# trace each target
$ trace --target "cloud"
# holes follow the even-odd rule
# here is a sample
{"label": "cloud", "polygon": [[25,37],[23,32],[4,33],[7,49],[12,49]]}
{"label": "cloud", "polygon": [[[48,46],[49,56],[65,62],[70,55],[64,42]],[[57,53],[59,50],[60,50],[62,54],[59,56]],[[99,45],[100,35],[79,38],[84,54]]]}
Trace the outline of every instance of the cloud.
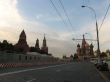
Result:
{"label": "cloud", "polygon": [[12,24],[16,22],[21,22],[22,21],[22,17],[20,16],[18,11],[16,7],[17,3],[17,0],[0,0],[0,26],[7,26],[5,25],[10,26],[10,24]]}
{"label": "cloud", "polygon": [[1,41],[3,39],[9,39],[10,41],[14,41],[14,39],[16,36],[15,37],[16,33],[17,32],[13,32],[17,29],[17,26],[15,27],[16,24],[22,22],[23,18],[22,17],[19,13],[16,6],[18,2],[17,0],[0,0],[0,34],[1,38],[0,36]]}
{"label": "cloud", "polygon": [[[61,32],[52,28],[52,29],[48,26],[40,22],[36,21],[31,21],[23,19],[26,17],[22,17],[22,15],[20,14],[18,9],[17,8],[18,0],[0,0],[0,39],[1,41],[5,39],[14,44],[18,41],[19,36],[20,32],[24,29],[27,35],[27,41],[30,46],[34,46],[37,38],[39,38],[40,42],[40,46],[42,46],[42,42],[44,33],[46,34],[47,42],[49,48],[49,52],[54,54],[54,56],[56,56],[61,57],[63,53],[64,54],[69,54],[73,53],[73,47],[72,43],[73,45],[71,38],[71,33],[67,32]],[[35,17],[38,19],[42,17],[42,16],[43,15],[39,15]],[[51,19],[47,19],[49,20],[53,20],[53,18]]]}
{"label": "cloud", "polygon": [[[71,32],[61,31],[54,29],[56,27],[51,27],[51,29],[48,25],[42,24],[44,23],[39,22],[40,18],[45,17],[44,15],[40,14],[35,17],[39,20],[33,21],[25,20],[23,16],[19,13],[19,9],[17,8],[18,0],[0,0],[0,40],[2,40],[6,39],[10,42],[11,42],[15,44],[18,40],[20,32],[24,29],[27,35],[27,41],[30,46],[34,46],[37,38],[39,38],[40,42],[40,47],[42,46],[42,42],[44,34],[45,32],[47,40],[47,44],[49,48],[49,52],[54,54],[54,56],[56,56],[60,57],[64,54],[67,54],[69,57],[72,52],[73,55],[76,51],[76,48],[78,41],[72,41],[72,38],[82,38],[82,36],[75,36],[77,35],[81,35],[85,33],[90,33],[92,37],[88,36],[90,35],[86,35],[85,34],[86,38],[91,38],[96,39],[96,33],[95,22],[93,21],[89,23],[87,23],[84,27],[83,25],[80,29],[73,33]],[[105,21],[100,31],[100,38],[101,50],[110,49],[109,43],[110,39],[109,37],[110,29],[110,22],[109,24],[110,18],[110,14]],[[46,16],[47,19],[44,20],[51,21],[61,21],[61,19]],[[97,47],[97,45],[95,45],[95,50]],[[99,18],[100,21],[103,18]]]}
{"label": "cloud", "polygon": [[[102,50],[106,50],[107,48],[110,49],[110,38],[109,38],[109,35],[110,35],[110,23],[109,22],[110,21],[110,15],[107,16],[106,18],[105,21],[101,29],[100,30],[99,34],[100,34],[100,42],[101,42],[101,48]],[[106,48],[105,48],[106,45]],[[109,14],[109,13],[108,13]]]}
{"label": "cloud", "polygon": [[39,20],[43,18],[44,16],[41,14],[37,14],[36,17],[37,20]]}

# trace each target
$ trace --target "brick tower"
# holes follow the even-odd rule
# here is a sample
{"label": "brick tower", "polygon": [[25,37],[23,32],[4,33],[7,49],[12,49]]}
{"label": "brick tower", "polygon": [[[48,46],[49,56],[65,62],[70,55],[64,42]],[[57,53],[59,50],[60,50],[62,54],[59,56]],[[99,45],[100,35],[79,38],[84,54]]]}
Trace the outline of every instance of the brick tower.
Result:
{"label": "brick tower", "polygon": [[42,53],[47,54],[48,54],[48,49],[46,41],[45,34],[44,36],[43,43],[41,49]]}
{"label": "brick tower", "polygon": [[29,47],[26,40],[26,35],[24,30],[23,30],[20,35],[19,38],[18,42],[15,46],[15,49],[19,52],[24,52],[25,53],[29,51]]}

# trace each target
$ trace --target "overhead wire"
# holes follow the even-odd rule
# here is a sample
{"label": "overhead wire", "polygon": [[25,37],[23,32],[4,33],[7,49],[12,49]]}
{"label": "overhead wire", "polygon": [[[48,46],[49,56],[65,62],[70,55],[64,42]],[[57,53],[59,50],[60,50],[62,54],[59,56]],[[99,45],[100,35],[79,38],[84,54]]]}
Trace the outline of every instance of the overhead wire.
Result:
{"label": "overhead wire", "polygon": [[[59,11],[52,0],[50,0],[51,3],[53,7],[61,19],[65,26],[68,26],[68,24],[67,24]],[[69,32],[72,31],[71,29]],[[55,1],[56,0],[54,0],[54,1]]]}
{"label": "overhead wire", "polygon": [[[62,1],[63,0],[59,0],[60,5],[62,8],[64,12],[67,19],[72,31],[73,31],[73,26],[70,19],[66,10]],[[76,43],[76,42],[75,41],[75,43]]]}
{"label": "overhead wire", "polygon": [[[73,28],[72,28],[73,26],[69,18],[68,14],[67,14],[68,17],[67,19],[69,19],[69,21],[71,25],[71,28],[68,26],[68,23],[65,21],[65,19],[62,17],[62,14],[60,12],[57,7],[61,8],[58,6],[55,5],[55,3],[53,1],[55,1],[55,0],[50,0],[51,3],[53,7],[54,8],[60,18],[61,18],[61,20],[62,20],[63,24],[66,26],[65,28],[68,30],[68,32],[73,32]],[[66,9],[64,8],[64,9]],[[63,5],[63,4],[62,4]],[[61,5],[60,5],[61,6]],[[63,7],[64,7],[64,6]],[[65,10],[66,11],[66,10]]]}
{"label": "overhead wire", "polygon": [[64,24],[64,25],[68,26],[67,25],[59,11],[56,6],[55,6],[53,1],[51,0],[50,1],[53,7],[54,8],[58,15],[61,19]]}
{"label": "overhead wire", "polygon": [[65,14],[65,16],[66,16],[69,23],[72,29],[73,29],[73,26],[71,22],[67,12],[61,0],[59,0],[59,2]]}
{"label": "overhead wire", "polygon": [[101,24],[99,30],[99,32],[105,20],[109,10],[110,6],[110,3],[109,6],[108,5],[107,10],[105,14]]}

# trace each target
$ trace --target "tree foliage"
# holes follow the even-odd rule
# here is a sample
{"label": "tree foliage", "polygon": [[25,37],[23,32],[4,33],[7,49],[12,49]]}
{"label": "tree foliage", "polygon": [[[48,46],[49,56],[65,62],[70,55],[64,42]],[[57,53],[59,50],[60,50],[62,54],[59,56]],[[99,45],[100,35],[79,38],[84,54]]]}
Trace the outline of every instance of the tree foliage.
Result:
{"label": "tree foliage", "polygon": [[14,51],[14,47],[13,44],[7,42],[7,40],[2,41],[4,42],[0,42],[0,50],[2,51],[9,52],[13,52]]}
{"label": "tree foliage", "polygon": [[107,57],[107,54],[104,52],[103,51],[100,55],[101,58]]}

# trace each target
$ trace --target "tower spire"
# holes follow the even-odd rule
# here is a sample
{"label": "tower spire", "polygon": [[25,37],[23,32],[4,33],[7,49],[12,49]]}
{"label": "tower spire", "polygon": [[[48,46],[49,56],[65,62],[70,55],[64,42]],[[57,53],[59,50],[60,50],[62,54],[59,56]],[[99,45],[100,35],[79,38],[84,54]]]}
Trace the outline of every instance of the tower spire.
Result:
{"label": "tower spire", "polygon": [[46,44],[46,40],[45,35],[44,33],[43,45],[43,47],[44,47],[48,46]]}
{"label": "tower spire", "polygon": [[39,39],[37,38],[35,46],[35,48],[39,49]]}
{"label": "tower spire", "polygon": [[84,33],[83,35],[83,39],[85,39]]}
{"label": "tower spire", "polygon": [[18,43],[16,44],[15,45],[16,50],[20,52],[25,52],[25,53],[29,51],[29,47],[26,40],[26,34],[24,30],[23,29],[19,37]]}
{"label": "tower spire", "polygon": [[26,41],[26,35],[24,29],[23,29],[20,35],[20,39],[25,39]]}
{"label": "tower spire", "polygon": [[84,34],[83,33],[82,45],[83,47],[86,43]]}
{"label": "tower spire", "polygon": [[43,53],[48,54],[48,48],[46,42],[45,33],[44,36],[42,47],[41,49]]}

